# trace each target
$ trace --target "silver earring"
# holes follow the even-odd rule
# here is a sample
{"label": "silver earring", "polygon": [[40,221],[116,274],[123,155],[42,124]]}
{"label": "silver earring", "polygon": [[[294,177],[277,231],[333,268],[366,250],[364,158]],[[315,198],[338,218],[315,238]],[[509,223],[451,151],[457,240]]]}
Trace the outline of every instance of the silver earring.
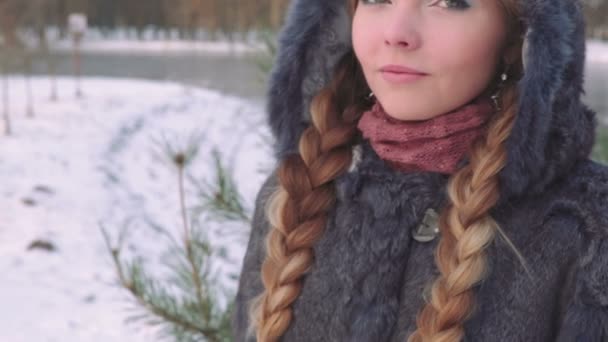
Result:
{"label": "silver earring", "polygon": [[373,91],[372,93],[371,91],[367,97],[367,99],[372,99],[372,98],[374,95]]}
{"label": "silver earring", "polygon": [[498,85],[497,84],[497,89],[495,93],[491,96],[491,98],[493,102],[495,111],[497,112],[501,110],[502,108],[499,100],[500,98],[501,91],[504,86],[505,81],[509,78],[507,73],[508,69],[508,64],[507,66],[503,72],[500,76],[500,81]]}

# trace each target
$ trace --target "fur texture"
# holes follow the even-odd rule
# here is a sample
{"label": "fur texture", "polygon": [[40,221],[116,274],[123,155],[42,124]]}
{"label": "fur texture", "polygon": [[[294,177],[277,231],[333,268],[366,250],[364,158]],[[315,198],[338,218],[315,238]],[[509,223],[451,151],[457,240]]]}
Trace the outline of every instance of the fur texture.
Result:
{"label": "fur texture", "polygon": [[[465,325],[466,341],[608,341],[608,167],[588,160],[595,138],[596,114],[581,102],[585,48],[584,24],[579,0],[521,0],[526,26],[524,57],[525,74],[518,84],[521,93],[514,130],[507,143],[508,163],[500,174],[501,198],[491,213],[524,257],[531,274],[527,273],[502,238],[498,237],[488,250],[491,274],[476,290],[477,312]],[[337,179],[338,203],[331,214],[323,238],[315,247],[315,265],[305,278],[302,293],[293,305],[294,318],[282,341],[403,341],[415,328],[415,315],[423,304],[422,288],[438,274],[433,257],[437,240],[421,243],[411,239],[411,232],[421,221],[426,207],[438,208],[445,199],[446,176],[433,173],[401,173],[388,168],[364,140],[360,146],[363,155],[350,172]],[[279,160],[296,149],[299,136],[310,120],[308,109],[311,98],[325,83],[338,58],[350,48],[350,27],[343,0],[293,0],[279,40],[279,50],[270,81],[268,95],[268,122],[276,138],[275,155]],[[252,230],[243,265],[232,322],[235,341],[255,341],[254,337],[246,335],[248,301],[262,290],[260,267],[265,254],[264,241],[269,226],[262,213],[266,199],[276,185],[274,173],[263,186],[258,196]]]}

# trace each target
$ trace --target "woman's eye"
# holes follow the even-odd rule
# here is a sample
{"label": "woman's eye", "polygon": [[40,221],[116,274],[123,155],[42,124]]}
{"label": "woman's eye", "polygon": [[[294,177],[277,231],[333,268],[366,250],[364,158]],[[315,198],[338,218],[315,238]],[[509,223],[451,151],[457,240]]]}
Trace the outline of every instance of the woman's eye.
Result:
{"label": "woman's eye", "polygon": [[[446,5],[439,7],[450,9],[462,10],[467,9],[471,6],[470,5],[467,0],[441,0],[433,2],[434,4],[443,3]],[[359,0],[359,2],[366,5],[379,4],[391,3],[391,0]]]}
{"label": "woman's eye", "polygon": [[390,0],[359,0],[359,2],[364,4],[366,5],[379,4],[390,3]]}
{"label": "woman's eye", "polygon": [[468,9],[470,6],[467,0],[440,0],[436,3],[444,3],[447,5],[445,6],[439,6],[441,7],[451,9],[461,10]]}

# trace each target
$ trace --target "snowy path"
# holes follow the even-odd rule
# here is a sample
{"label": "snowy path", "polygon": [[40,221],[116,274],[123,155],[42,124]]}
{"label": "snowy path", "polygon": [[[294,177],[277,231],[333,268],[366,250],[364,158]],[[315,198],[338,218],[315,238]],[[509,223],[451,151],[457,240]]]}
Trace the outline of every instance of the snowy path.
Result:
{"label": "snowy path", "polygon": [[[48,79],[34,78],[33,86],[36,97],[36,118],[25,118],[23,79],[16,77],[11,79],[11,107],[14,135],[0,138],[0,173],[3,179],[0,191],[0,244],[0,269],[3,275],[0,300],[4,308],[0,316],[4,328],[0,331],[0,341],[12,342],[55,341],[152,341],[154,330],[123,323],[132,306],[125,293],[115,286],[115,273],[99,229],[101,224],[115,236],[127,221],[131,221],[132,232],[128,252],[146,255],[154,268],[166,245],[151,226],[162,226],[180,236],[175,169],[156,157],[157,146],[152,142],[164,135],[178,145],[195,132],[202,133],[199,156],[189,170],[198,178],[212,178],[210,150],[216,145],[224,155],[233,155],[232,163],[247,209],[252,207],[254,196],[265,176],[263,171],[269,167],[270,151],[260,135],[267,134],[261,109],[241,100],[206,90],[187,88],[177,84],[97,78],[83,80],[85,98],[78,101],[72,97],[73,84],[70,79],[59,79],[59,89],[67,89],[56,103],[48,102]],[[221,225],[209,224],[213,242],[226,246],[231,263],[216,263],[223,273],[222,284],[231,289],[236,285],[227,274],[238,271],[244,250],[243,241],[228,240],[220,234]],[[57,251],[27,250],[28,244],[37,239],[48,240],[56,246]],[[189,203],[195,203],[191,193]]]}

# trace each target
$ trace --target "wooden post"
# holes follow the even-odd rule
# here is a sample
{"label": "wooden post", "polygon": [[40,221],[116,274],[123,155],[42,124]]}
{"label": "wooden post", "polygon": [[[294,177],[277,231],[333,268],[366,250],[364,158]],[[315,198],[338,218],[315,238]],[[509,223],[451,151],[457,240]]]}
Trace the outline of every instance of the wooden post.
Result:
{"label": "wooden post", "polygon": [[87,18],[84,14],[80,13],[72,13],[68,18],[68,23],[69,27],[73,40],[73,67],[74,75],[76,83],[76,97],[78,98],[82,97],[82,92],[80,84],[81,65],[81,61],[80,46],[82,39],[87,28]]}
{"label": "wooden post", "polygon": [[75,80],[76,87],[75,94],[77,98],[81,98],[82,96],[81,84],[80,80],[81,76],[81,58],[80,49],[81,35],[75,34],[73,37],[73,69]]}
{"label": "wooden post", "polygon": [[9,110],[9,91],[8,68],[7,62],[8,56],[4,55],[1,60],[2,68],[2,84],[3,112],[3,116],[5,123],[5,135],[11,135],[11,124]]}
{"label": "wooden post", "polygon": [[24,70],[26,97],[26,117],[30,118],[34,118],[34,106],[33,93],[31,85],[32,61],[32,57],[29,51],[23,49],[24,57]]}

